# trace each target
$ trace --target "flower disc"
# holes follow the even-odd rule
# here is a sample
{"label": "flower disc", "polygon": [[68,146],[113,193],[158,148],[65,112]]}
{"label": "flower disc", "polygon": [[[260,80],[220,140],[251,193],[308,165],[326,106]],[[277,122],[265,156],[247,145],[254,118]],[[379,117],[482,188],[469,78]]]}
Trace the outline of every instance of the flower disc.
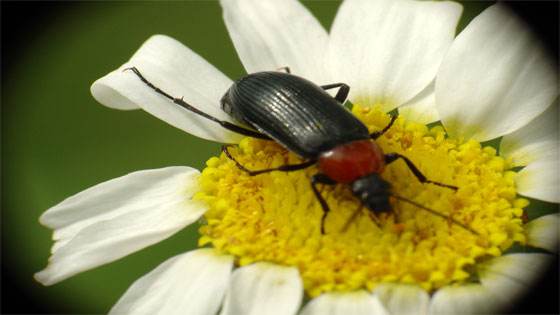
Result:
{"label": "flower disc", "polygon": [[[388,165],[381,175],[392,187],[392,192],[452,219],[448,220],[406,202],[391,199],[393,211],[377,216],[365,208],[353,216],[361,204],[346,185],[322,186],[322,196],[330,208],[325,223],[325,234],[321,234],[321,219],[324,211],[311,189],[310,178],[321,171],[315,165],[303,170],[287,172],[275,171],[251,177],[223,154],[209,160],[200,180],[202,190],[196,197],[207,201],[212,208],[205,214],[206,222],[199,230],[201,234],[200,245],[210,243],[221,251],[238,257],[239,266],[262,261],[298,267],[306,290],[311,297],[326,291],[344,291],[365,288],[370,290],[377,284],[383,282],[416,283],[430,292],[446,284],[468,281],[470,275],[466,269],[484,258],[498,256],[515,242],[525,243],[521,217],[528,200],[517,198],[508,162],[496,155],[496,150],[491,147],[483,147],[474,140],[448,139],[441,125],[431,128],[412,122],[405,124],[405,117],[399,117],[393,126],[376,141],[385,153],[395,152],[408,157],[429,180],[459,187],[458,191],[428,183],[421,183],[402,160],[398,160]],[[306,161],[272,141],[245,138],[237,148],[230,148],[230,154],[248,170],[262,170]],[[380,107],[369,111],[354,105],[353,112],[372,132],[383,129],[389,122],[390,116],[381,112]]]}

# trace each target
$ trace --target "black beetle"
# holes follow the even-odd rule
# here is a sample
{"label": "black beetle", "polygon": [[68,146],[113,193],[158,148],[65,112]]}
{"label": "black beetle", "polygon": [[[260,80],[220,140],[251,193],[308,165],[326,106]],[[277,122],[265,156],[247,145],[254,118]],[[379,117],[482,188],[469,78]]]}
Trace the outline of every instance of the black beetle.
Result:
{"label": "black beetle", "polygon": [[[456,190],[457,187],[427,180],[408,158],[396,153],[384,154],[374,140],[386,132],[393,124],[397,116],[393,116],[389,124],[383,129],[370,134],[366,126],[342,105],[346,100],[350,87],[343,83],[319,86],[303,78],[290,74],[289,69],[285,68],[287,72],[269,71],[250,74],[233,83],[221,100],[221,108],[236,120],[255,130],[247,129],[216,118],[197,109],[180,98],[175,98],[154,85],[143,76],[137,68],[131,67],[122,71],[131,70],[148,86],[180,106],[215,122],[227,129],[247,136],[276,141],[289,150],[310,160],[300,164],[284,165],[277,168],[253,171],[247,169],[236,161],[229,153],[227,145],[223,146],[223,151],[242,170],[252,176],[273,171],[293,171],[306,168],[316,163],[323,172],[311,177],[311,186],[324,211],[321,224],[321,231],[324,235],[324,224],[329,208],[317,189],[317,184],[334,185],[338,183],[349,184],[352,192],[366,208],[376,214],[391,211],[390,196],[410,203],[472,231],[469,227],[435,211],[390,192],[390,185],[378,175],[383,172],[386,165],[400,158],[404,161],[419,181],[423,183],[430,183]],[[340,88],[334,98],[324,90]]]}

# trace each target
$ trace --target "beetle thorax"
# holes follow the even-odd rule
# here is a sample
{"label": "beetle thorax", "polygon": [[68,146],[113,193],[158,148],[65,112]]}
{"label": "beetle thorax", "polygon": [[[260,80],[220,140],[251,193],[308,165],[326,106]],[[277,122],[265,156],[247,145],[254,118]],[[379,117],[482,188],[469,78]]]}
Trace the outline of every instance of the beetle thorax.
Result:
{"label": "beetle thorax", "polygon": [[381,149],[374,141],[367,140],[354,141],[334,147],[320,154],[318,161],[318,165],[327,176],[338,183],[350,183],[358,178],[374,173],[379,173],[383,172],[385,166],[384,155]]}

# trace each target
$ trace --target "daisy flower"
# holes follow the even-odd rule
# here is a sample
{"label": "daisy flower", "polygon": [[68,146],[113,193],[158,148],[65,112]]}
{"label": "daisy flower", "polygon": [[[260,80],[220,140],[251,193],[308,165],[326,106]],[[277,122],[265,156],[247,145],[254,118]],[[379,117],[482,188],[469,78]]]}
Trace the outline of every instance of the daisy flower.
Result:
{"label": "daisy flower", "polygon": [[[430,180],[457,186],[458,191],[420,182],[402,161],[389,164],[381,175],[395,193],[444,215],[451,221],[399,200],[392,200],[393,212],[375,216],[365,210],[356,212],[360,204],[345,185],[327,186],[320,192],[330,209],[321,234],[322,209],[309,184],[310,177],[321,171],[315,166],[295,172],[272,172],[251,177],[223,154],[209,159],[203,172],[185,166],[139,171],[102,183],[67,199],[43,213],[41,223],[53,229],[55,242],[48,266],[34,277],[47,286],[87,270],[108,263],[163,240],[200,219],[200,248],[172,257],[132,284],[112,309],[111,313],[254,314],[325,314],[486,313],[498,312],[512,306],[558,251],[558,214],[543,215],[528,222],[526,210],[530,198],[559,203],[558,71],[538,40],[501,3],[488,7],[455,38],[455,30],[463,7],[452,2],[374,0],[370,1],[349,0],[342,2],[329,34],[298,1],[222,1],[224,21],[247,74],[289,66],[292,73],[321,85],[345,81],[350,87],[351,110],[372,132],[383,129],[391,118],[386,112],[398,111],[399,119],[376,141],[384,152],[395,152],[408,157]],[[149,38],[127,63],[92,84],[92,95],[103,105],[122,110],[142,109],[176,127],[201,138],[238,145],[229,150],[239,163],[254,171],[305,161],[273,141],[245,138],[176,105],[142,82],[132,71],[122,71],[135,66],[153,84],[218,119],[238,124],[220,109],[220,98],[234,82],[181,43],[160,34]],[[516,243],[541,250],[514,253],[511,249]],[[499,151],[483,142],[500,137]]]}

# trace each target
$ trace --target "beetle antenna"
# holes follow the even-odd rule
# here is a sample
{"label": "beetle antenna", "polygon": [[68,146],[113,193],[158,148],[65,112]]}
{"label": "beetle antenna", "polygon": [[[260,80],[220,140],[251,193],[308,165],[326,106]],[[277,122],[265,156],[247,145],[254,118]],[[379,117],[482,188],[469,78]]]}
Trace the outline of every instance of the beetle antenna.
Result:
{"label": "beetle antenna", "polygon": [[144,76],[136,67],[132,66],[124,69],[121,71],[131,71],[145,84],[156,92],[162,95],[168,99],[175,104],[189,111],[219,124],[224,128],[239,134],[251,137],[267,140],[271,140],[269,137],[259,132],[254,131],[234,124],[227,121],[223,121],[204,112],[189,104],[183,100],[183,97],[177,98],[169,94],[163,90],[156,86],[146,78]]}
{"label": "beetle antenna", "polygon": [[351,222],[354,221],[354,220],[361,211],[363,207],[363,205],[361,202],[359,206],[357,209],[346,222],[341,231],[343,233],[345,233],[347,230]]}
{"label": "beetle antenna", "polygon": [[443,218],[469,231],[476,235],[480,234],[474,230],[470,227],[450,217],[440,213],[432,209],[426,207],[418,203],[405,198],[399,196],[393,193],[389,195],[399,200],[406,202],[424,210],[431,213],[435,215]]}

